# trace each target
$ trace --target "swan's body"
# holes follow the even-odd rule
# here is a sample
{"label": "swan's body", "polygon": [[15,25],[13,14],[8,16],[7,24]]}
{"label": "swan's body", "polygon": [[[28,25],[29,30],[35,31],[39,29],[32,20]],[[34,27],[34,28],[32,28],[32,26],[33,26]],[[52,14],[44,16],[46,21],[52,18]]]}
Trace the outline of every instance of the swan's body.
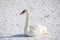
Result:
{"label": "swan's body", "polygon": [[29,26],[29,14],[27,10],[25,10],[20,14],[26,13],[26,22],[24,30],[24,34],[28,36],[35,36],[44,35],[49,33],[47,30],[47,28],[43,26],[38,24],[38,25]]}

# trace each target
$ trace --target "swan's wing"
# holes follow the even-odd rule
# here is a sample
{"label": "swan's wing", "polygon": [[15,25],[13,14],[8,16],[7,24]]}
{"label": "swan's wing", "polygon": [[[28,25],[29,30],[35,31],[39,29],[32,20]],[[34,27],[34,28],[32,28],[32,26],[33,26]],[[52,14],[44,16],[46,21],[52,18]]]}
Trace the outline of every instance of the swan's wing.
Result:
{"label": "swan's wing", "polygon": [[48,30],[48,28],[44,26],[40,25],[32,25],[34,26],[30,26],[30,30],[32,33],[41,34],[45,34],[49,33]]}
{"label": "swan's wing", "polygon": [[34,26],[29,26],[29,33],[33,34],[36,33],[36,27]]}
{"label": "swan's wing", "polygon": [[35,36],[41,34],[38,32],[40,32],[37,26],[30,26],[30,32],[29,30],[30,35],[31,35]]}
{"label": "swan's wing", "polygon": [[45,34],[49,34],[51,32],[49,32],[47,27],[46,26],[38,25],[40,27],[41,31],[41,33],[45,35]]}

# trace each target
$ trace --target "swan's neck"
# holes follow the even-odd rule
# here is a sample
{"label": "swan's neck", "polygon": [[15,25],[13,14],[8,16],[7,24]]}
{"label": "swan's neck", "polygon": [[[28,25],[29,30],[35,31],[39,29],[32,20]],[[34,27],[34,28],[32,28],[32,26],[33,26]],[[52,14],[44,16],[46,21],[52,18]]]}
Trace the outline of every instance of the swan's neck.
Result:
{"label": "swan's neck", "polygon": [[25,34],[28,30],[29,32],[29,14],[30,13],[26,12],[26,19],[25,30],[24,28]]}
{"label": "swan's neck", "polygon": [[29,15],[30,14],[26,13],[26,25],[24,26],[29,27]]}

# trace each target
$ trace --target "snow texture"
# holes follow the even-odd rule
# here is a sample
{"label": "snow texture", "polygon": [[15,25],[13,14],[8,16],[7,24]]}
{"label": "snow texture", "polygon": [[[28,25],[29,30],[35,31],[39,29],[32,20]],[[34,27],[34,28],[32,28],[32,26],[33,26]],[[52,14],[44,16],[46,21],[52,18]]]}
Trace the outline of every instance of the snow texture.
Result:
{"label": "snow texture", "polygon": [[[0,0],[0,40],[60,40],[60,18],[59,20],[60,16],[60,0]],[[25,13],[24,15],[20,15],[20,14],[24,9],[28,9],[30,14],[30,25],[35,24],[39,24],[44,26],[48,28],[48,31],[51,33],[49,35],[36,37],[28,37],[24,36],[24,32],[25,20]],[[9,36],[10,36],[10,37],[9,38]]]}

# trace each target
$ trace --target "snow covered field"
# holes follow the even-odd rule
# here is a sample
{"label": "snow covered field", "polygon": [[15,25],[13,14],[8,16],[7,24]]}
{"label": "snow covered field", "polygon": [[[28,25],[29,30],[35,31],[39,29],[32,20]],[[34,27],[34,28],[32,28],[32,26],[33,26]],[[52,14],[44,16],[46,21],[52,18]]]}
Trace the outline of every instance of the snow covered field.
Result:
{"label": "snow covered field", "polygon": [[[0,0],[0,40],[60,40],[60,18],[59,20],[60,16],[60,0]],[[23,15],[19,15],[21,11],[25,10],[23,9],[28,9],[30,13],[30,22],[31,20],[30,25],[35,24],[39,24],[44,26],[48,28],[48,31],[51,33],[49,35],[36,37],[25,37],[23,33],[24,33],[25,19],[25,14]],[[12,37],[7,37],[10,36]],[[5,37],[7,38],[2,38]]]}

